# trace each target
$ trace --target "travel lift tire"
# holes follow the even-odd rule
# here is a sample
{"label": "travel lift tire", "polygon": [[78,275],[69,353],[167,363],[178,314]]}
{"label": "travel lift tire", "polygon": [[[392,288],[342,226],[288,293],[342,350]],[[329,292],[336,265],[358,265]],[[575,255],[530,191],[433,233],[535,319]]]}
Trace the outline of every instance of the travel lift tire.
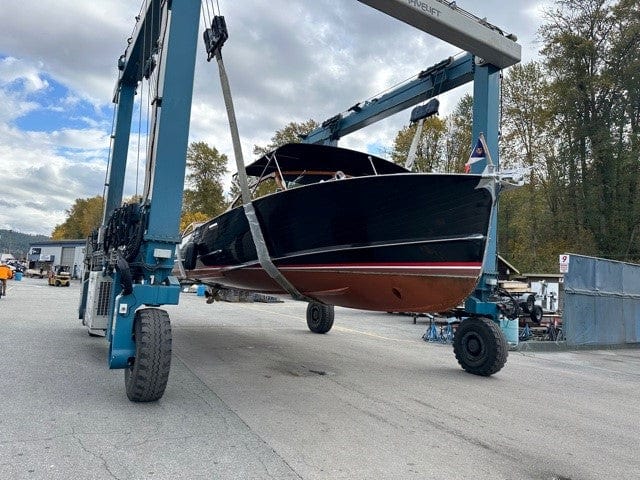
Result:
{"label": "travel lift tire", "polygon": [[308,328],[315,333],[323,334],[328,332],[332,328],[334,320],[334,307],[331,305],[327,305],[311,302],[308,305],[306,315]]}
{"label": "travel lift tire", "polygon": [[493,320],[480,317],[472,317],[462,321],[454,334],[453,345],[456,358],[464,370],[475,375],[489,376],[499,371],[505,365],[508,354],[508,345],[505,337],[499,326]]}
{"label": "travel lift tire", "polygon": [[172,349],[172,336],[169,316],[166,311],[154,308],[146,308],[137,311],[135,315],[133,336],[136,352],[132,365],[125,369],[125,385],[127,397],[134,402],[150,402],[158,400],[163,396],[167,383],[170,369]]}

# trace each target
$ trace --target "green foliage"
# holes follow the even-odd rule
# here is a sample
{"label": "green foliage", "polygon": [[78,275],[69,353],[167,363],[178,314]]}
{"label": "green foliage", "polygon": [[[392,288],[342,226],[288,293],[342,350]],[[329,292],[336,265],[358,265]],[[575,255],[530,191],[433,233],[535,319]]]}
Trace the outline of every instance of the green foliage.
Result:
{"label": "green foliage", "polygon": [[473,148],[472,129],[473,107],[473,97],[466,93],[458,102],[452,114],[446,118],[448,135],[445,147],[445,167],[443,171],[448,172],[463,172],[465,163],[468,161],[471,150]]}
{"label": "green foliage", "polygon": [[95,196],[95,197],[84,199],[76,199],[74,203],[70,209],[66,211],[67,215],[67,219],[61,224],[55,226],[51,236],[52,240],[71,239],[80,239],[88,237],[91,232],[101,224],[104,205],[102,196]]}
{"label": "green foliage", "polygon": [[[444,119],[434,116],[426,119],[417,145],[415,162],[412,170],[419,172],[460,172],[468,159],[471,148],[472,97],[465,95],[458,103],[453,113]],[[417,123],[405,127],[398,133],[395,139],[391,158],[396,164],[404,165],[417,129]]]}
{"label": "green foliage", "polygon": [[223,212],[227,206],[223,191],[222,180],[227,171],[226,167],[227,159],[226,155],[219,153],[215,147],[211,147],[204,142],[192,142],[189,146],[187,153],[187,162],[188,172],[186,176],[187,187],[184,191],[183,208],[183,215],[199,212],[208,217],[213,217]]}
{"label": "green foliage", "polygon": [[543,62],[515,66],[509,70],[503,84],[503,112],[501,162],[503,166],[521,165],[532,168],[528,184],[521,189],[501,195],[499,217],[499,247],[501,254],[524,270],[557,270],[557,255],[566,251],[629,261],[640,261],[640,80],[637,74],[640,69],[640,17],[637,13],[637,0],[606,1],[602,0],[557,0],[540,32],[543,42]]}
{"label": "green foliage", "polygon": [[[416,155],[413,170],[417,172],[429,172],[441,170],[444,156],[446,125],[444,121],[434,115],[424,121],[422,131],[417,144]],[[397,134],[394,145],[394,149],[391,156],[393,161],[398,164],[405,165],[412,142],[417,130],[417,124],[413,124],[405,127]]]}
{"label": "green foliage", "polygon": [[211,218],[205,214],[201,212],[187,212],[182,214],[180,224],[180,231],[183,232],[192,224],[204,223]]}
{"label": "green foliage", "polygon": [[288,143],[300,143],[303,137],[313,130],[319,127],[319,123],[311,119],[301,123],[291,122],[281,129],[276,131],[269,144],[263,147],[255,144],[253,152],[255,156],[262,156],[278,147]]}
{"label": "green foliage", "polygon": [[558,0],[554,9],[548,12],[548,21],[540,30],[544,44],[543,51],[545,72],[549,82],[546,129],[553,138],[553,152],[548,152],[545,177],[551,183],[546,193],[555,204],[565,230],[557,232],[580,247],[585,231],[594,240],[598,255],[621,260],[640,259],[640,243],[636,234],[640,220],[640,173],[638,75],[640,52],[640,20],[636,1],[623,0],[615,3],[603,0]]}

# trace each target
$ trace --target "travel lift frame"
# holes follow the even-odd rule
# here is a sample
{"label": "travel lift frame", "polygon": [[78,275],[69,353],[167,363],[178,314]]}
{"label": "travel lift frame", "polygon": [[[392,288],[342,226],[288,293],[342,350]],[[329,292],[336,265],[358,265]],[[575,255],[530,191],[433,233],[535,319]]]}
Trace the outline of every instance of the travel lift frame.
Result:
{"label": "travel lift frame", "polygon": [[[162,397],[168,379],[171,357],[171,328],[168,314],[158,306],[179,303],[180,283],[172,274],[176,247],[180,241],[179,226],[186,162],[201,0],[148,0],[146,11],[142,12],[125,52],[118,61],[119,76],[114,95],[117,110],[103,222],[99,230],[88,240],[79,315],[92,335],[105,334],[109,345],[109,368],[125,370],[125,389],[131,401],[154,401]],[[367,5],[471,52],[455,60],[449,59],[421,73],[416,80],[369,103],[352,107],[349,115],[336,117],[306,138],[305,142],[330,143],[347,134],[415,104],[468,82],[474,81],[473,137],[483,132],[495,166],[498,159],[499,90],[500,70],[520,61],[520,46],[496,28],[448,3],[436,0],[358,0]],[[501,368],[507,357],[486,367],[486,350],[495,358],[493,340],[505,337],[495,325],[499,317],[498,305],[488,300],[496,285],[496,215],[492,215],[487,253],[481,280],[473,296],[465,302],[468,314],[489,317],[492,321],[471,325],[464,337],[465,346],[462,359],[456,350],[456,356],[465,370],[482,375],[490,375]],[[153,98],[153,113],[142,203],[121,207],[135,93],[141,81],[153,75],[157,75],[157,88]],[[481,172],[485,167],[479,163],[472,166],[474,174]],[[490,327],[493,337],[487,337],[486,329]]]}

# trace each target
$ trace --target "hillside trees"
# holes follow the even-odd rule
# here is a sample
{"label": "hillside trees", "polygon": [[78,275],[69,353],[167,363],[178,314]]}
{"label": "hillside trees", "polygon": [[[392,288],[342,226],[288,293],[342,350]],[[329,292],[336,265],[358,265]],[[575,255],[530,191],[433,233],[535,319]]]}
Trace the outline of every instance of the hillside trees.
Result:
{"label": "hillside trees", "polygon": [[605,0],[558,0],[554,9],[548,13],[547,22],[540,31],[544,44],[542,52],[550,87],[549,111],[554,118],[549,128],[556,139],[556,162],[550,166],[556,176],[563,179],[565,184],[560,199],[564,213],[563,224],[573,237],[590,236],[599,255],[622,260],[640,257],[640,243],[637,236],[637,228],[640,217],[638,127],[638,63],[640,56],[638,1],[622,0],[614,4]]}
{"label": "hillside trees", "polygon": [[500,163],[502,168],[523,166],[528,168],[525,187],[505,193],[501,196],[499,214],[499,249],[501,254],[510,259],[516,259],[519,267],[527,271],[547,270],[554,267],[557,256],[555,252],[564,249],[562,230],[558,192],[562,191],[563,185],[549,164],[554,157],[555,140],[548,128],[550,124],[549,101],[549,87],[541,64],[537,62],[515,65],[509,70],[502,83],[503,104],[502,108],[503,118],[501,129]]}
{"label": "hillside trees", "polygon": [[640,176],[640,152],[638,145],[640,46],[640,19],[637,0],[622,0],[616,3],[603,0],[558,0],[547,13],[547,21],[540,30],[543,45],[541,62],[515,66],[508,70],[503,83],[503,114],[501,148],[501,163],[527,166],[532,168],[528,186],[502,196],[500,210],[500,251],[525,270],[554,268],[558,253],[565,251],[632,261],[640,260]]}

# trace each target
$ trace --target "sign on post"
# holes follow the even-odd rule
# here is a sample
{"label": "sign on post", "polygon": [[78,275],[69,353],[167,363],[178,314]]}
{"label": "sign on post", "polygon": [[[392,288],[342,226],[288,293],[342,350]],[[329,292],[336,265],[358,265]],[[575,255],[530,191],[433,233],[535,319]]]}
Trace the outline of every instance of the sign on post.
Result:
{"label": "sign on post", "polygon": [[559,255],[559,269],[560,273],[568,273],[569,269],[570,257],[568,254],[563,254]]}

